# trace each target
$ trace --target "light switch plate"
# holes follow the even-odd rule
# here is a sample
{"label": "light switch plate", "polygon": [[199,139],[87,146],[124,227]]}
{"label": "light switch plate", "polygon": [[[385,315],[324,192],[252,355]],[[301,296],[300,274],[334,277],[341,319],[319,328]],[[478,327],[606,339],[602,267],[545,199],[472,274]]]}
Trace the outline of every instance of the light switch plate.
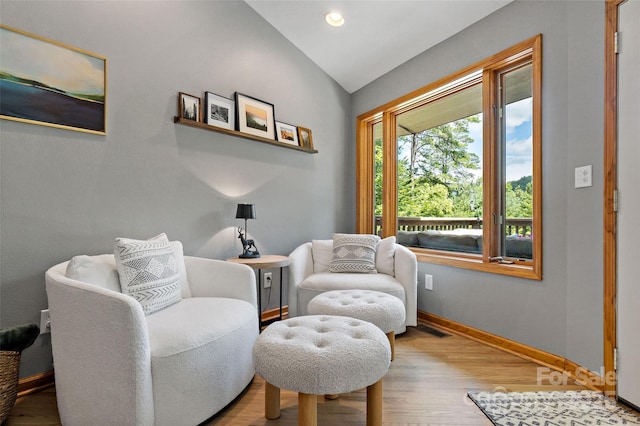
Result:
{"label": "light switch plate", "polygon": [[592,186],[592,165],[586,165],[588,166],[583,166],[575,168],[575,188],[590,187]]}
{"label": "light switch plate", "polygon": [[433,290],[433,276],[428,274],[425,274],[425,289],[428,290]]}
{"label": "light switch plate", "polygon": [[45,310],[41,310],[40,331],[40,335],[50,333],[50,323],[49,310],[47,309]]}

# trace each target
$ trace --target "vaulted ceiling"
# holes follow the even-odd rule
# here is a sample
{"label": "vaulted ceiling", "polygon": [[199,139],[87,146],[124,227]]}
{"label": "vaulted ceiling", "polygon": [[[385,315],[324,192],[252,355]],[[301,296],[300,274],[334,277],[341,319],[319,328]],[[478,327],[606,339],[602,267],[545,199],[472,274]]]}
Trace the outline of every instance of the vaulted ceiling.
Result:
{"label": "vaulted ceiling", "polygon": [[[350,93],[352,93],[422,52],[441,42],[507,4],[513,0],[295,0],[244,0],[259,14]],[[340,11],[344,17],[345,23],[340,27],[332,27],[325,22],[324,16],[330,11]]]}

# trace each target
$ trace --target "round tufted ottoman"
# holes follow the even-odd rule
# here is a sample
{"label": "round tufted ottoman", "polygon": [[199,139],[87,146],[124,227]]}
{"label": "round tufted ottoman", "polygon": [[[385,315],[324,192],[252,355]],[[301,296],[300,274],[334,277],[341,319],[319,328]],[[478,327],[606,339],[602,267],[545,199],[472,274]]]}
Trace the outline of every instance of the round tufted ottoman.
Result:
{"label": "round tufted ottoman", "polygon": [[346,393],[367,387],[367,425],[382,425],[382,378],[388,370],[390,363],[390,346],[384,333],[371,323],[348,317],[319,315],[313,315],[293,318],[271,324],[260,334],[253,347],[253,356],[256,373],[266,380],[265,399],[265,418],[274,420],[280,416],[280,388],[298,392],[299,425],[317,425],[317,395]]}
{"label": "round tufted ottoman", "polygon": [[394,296],[382,292],[366,290],[335,290],[316,295],[308,304],[307,310],[309,314],[337,315],[350,317],[366,321],[374,324],[387,334],[391,348],[391,359],[394,360],[395,338],[395,330],[404,324],[406,315],[405,307],[401,300]]}

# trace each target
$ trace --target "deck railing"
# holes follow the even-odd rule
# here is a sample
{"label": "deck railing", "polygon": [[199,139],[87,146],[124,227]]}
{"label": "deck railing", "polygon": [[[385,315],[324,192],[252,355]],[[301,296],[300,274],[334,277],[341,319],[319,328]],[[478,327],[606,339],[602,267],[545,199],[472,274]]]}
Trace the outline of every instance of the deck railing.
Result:
{"label": "deck railing", "polygon": [[[409,231],[442,230],[469,229],[482,229],[482,219],[473,217],[459,218],[422,217],[398,217],[398,230]],[[505,230],[506,235],[532,236],[532,218],[507,218]],[[381,227],[381,216],[376,216],[375,220],[376,234],[379,234]]]}

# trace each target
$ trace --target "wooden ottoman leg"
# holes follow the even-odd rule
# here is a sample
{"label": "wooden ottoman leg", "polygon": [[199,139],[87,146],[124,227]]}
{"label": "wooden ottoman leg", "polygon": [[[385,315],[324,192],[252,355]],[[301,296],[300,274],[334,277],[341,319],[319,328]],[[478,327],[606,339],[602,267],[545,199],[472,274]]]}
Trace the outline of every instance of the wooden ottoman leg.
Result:
{"label": "wooden ottoman leg", "polygon": [[277,387],[265,381],[265,417],[271,420],[276,419],[280,417],[280,388]]}
{"label": "wooden ottoman leg", "polygon": [[383,397],[382,378],[379,381],[367,387],[367,409],[366,426],[382,426],[382,401]]}
{"label": "wooden ottoman leg", "polygon": [[339,394],[326,394],[324,395],[325,399],[331,400],[335,400],[335,399],[339,398]]}
{"label": "wooden ottoman leg", "polygon": [[317,426],[317,395],[311,394],[299,393],[298,396],[298,426]]}
{"label": "wooden ottoman leg", "polygon": [[390,331],[392,332],[386,333],[390,344],[391,352],[391,358],[392,362],[394,360],[395,348],[395,335],[394,331]]}

